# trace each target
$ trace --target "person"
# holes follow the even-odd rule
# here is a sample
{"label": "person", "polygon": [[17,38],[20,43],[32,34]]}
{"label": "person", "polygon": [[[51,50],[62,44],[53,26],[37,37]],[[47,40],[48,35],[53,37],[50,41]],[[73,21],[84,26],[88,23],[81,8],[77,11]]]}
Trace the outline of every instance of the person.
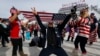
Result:
{"label": "person", "polygon": [[6,20],[5,25],[6,23],[7,29],[6,30],[8,34],[7,35],[7,36],[9,40],[10,32],[10,27],[9,20]]}
{"label": "person", "polygon": [[48,24],[48,26],[46,27],[43,25],[41,21],[39,16],[36,11],[35,9],[36,8],[32,9],[33,14],[34,14],[41,29],[41,32],[44,38],[43,46],[44,44],[43,48],[44,47],[41,51],[39,55],[40,56],[48,56],[53,53],[54,54],[56,54],[58,56],[69,56],[67,54],[61,46],[61,43],[62,39],[61,41],[62,35],[62,33],[61,35],[63,28],[64,28],[66,24],[69,20],[71,16],[71,14],[67,15],[65,20],[63,20],[65,21],[61,23],[63,24],[61,24],[55,28],[54,26],[53,28],[53,21],[49,21]]}
{"label": "person", "polygon": [[30,40],[31,35],[30,34],[30,28],[29,30],[30,27],[27,23],[26,28],[25,34],[26,40]]}
{"label": "person", "polygon": [[[63,43],[66,31],[65,27],[64,27],[61,32],[61,36],[62,34],[61,39],[62,44]],[[58,21],[57,25],[58,29],[60,25],[61,25],[63,21]]]}
{"label": "person", "polygon": [[11,27],[10,32],[11,41],[13,46],[12,52],[12,56],[17,56],[17,49],[19,52],[20,56],[27,56],[27,54],[24,54],[23,50],[22,46],[23,47],[22,35],[20,34],[22,34],[21,31],[22,33],[21,28],[21,24],[19,19],[18,16],[20,13],[16,8],[12,7],[10,11],[11,15],[9,18],[10,24],[10,29]]}
{"label": "person", "polygon": [[38,35],[39,29],[38,24],[39,23],[35,22],[34,26],[33,30],[34,29],[33,33],[34,31],[34,40],[36,44],[37,45],[38,45],[38,41],[39,37],[38,39],[39,35],[38,37],[39,33]]}
{"label": "person", "polygon": [[62,31],[62,35],[63,39],[62,37],[62,44],[64,40],[64,39],[66,36],[66,29],[65,27]]}
{"label": "person", "polygon": [[8,34],[7,31],[7,25],[5,23],[6,21],[2,19],[1,18],[0,29],[0,35],[2,40],[1,41],[3,47],[6,47],[5,41],[7,41],[8,44],[9,42],[7,35]]}
{"label": "person", "polygon": [[30,30],[30,36],[32,36],[34,29],[34,25],[32,22],[32,26],[31,24],[29,28]]}
{"label": "person", "polygon": [[91,25],[90,35],[89,40],[89,44],[92,45],[94,41],[95,43],[97,41],[97,37],[96,39],[97,35],[98,25],[97,18],[96,18],[94,13],[91,13],[90,18],[91,23],[90,21],[91,24],[90,27]]}
{"label": "person", "polygon": [[24,26],[25,25],[21,25],[22,32],[23,40],[24,42],[25,40],[25,36],[24,33],[25,35],[25,30],[26,30]]}
{"label": "person", "polygon": [[98,23],[98,27],[97,34],[98,32],[98,37],[100,40],[100,19],[99,17]]}
{"label": "person", "polygon": [[2,29],[4,33],[2,34],[2,38],[4,38],[3,42],[4,40],[4,47],[5,45],[5,40],[8,44],[9,42],[9,38],[8,40],[9,34],[9,30],[7,24],[6,25],[7,21],[4,19],[3,18],[2,23],[3,29]]}
{"label": "person", "polygon": [[[0,43],[2,38],[1,37],[1,33],[2,33],[0,30]],[[1,26],[2,18],[0,18],[0,26]],[[0,28],[1,31],[1,27]]]}
{"label": "person", "polygon": [[67,39],[68,42],[71,36],[71,41],[72,43],[74,38],[75,32],[75,28],[77,27],[73,24],[75,23],[74,20],[77,19],[77,15],[76,10],[77,12],[77,6],[73,6],[72,10],[71,8],[71,13],[73,13],[73,14],[68,24],[69,30],[69,35]]}
{"label": "person", "polygon": [[78,28],[78,33],[74,42],[75,49],[72,51],[72,55],[74,56],[78,56],[78,52],[79,46],[78,45],[80,42],[80,47],[82,54],[81,56],[86,56],[87,54],[87,52],[85,48],[86,45],[89,37],[90,31],[90,25],[88,15],[88,8],[83,8],[80,12],[80,16],[79,16],[77,20],[76,18],[76,24]]}
{"label": "person", "polygon": [[39,29],[38,24],[39,23],[35,22],[34,27],[34,37],[38,37],[38,33]]}
{"label": "person", "polygon": [[71,41],[72,43],[75,35],[75,32],[74,21],[72,20],[68,22],[70,23],[68,24],[69,28],[69,34],[67,40],[68,42],[70,39],[71,36]]}

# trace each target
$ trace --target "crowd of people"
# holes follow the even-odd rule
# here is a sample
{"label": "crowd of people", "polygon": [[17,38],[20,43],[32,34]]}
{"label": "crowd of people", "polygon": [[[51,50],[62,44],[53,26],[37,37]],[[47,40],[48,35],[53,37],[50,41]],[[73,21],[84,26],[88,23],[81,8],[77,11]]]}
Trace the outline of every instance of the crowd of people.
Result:
{"label": "crowd of people", "polygon": [[[54,26],[54,22],[52,20],[48,22],[47,26],[46,26],[42,23],[41,19],[38,14],[36,10],[34,9],[36,8],[32,8],[32,12],[34,16],[35,15],[37,22],[35,24],[29,25],[27,24],[31,21],[28,21],[24,26],[21,22],[18,17],[18,16],[20,13],[21,12],[17,10],[17,9],[13,7],[10,11],[11,15],[9,18],[9,22],[1,18],[0,19],[0,40],[3,47],[6,47],[6,41],[7,43],[11,42],[13,47],[12,52],[12,56],[17,56],[17,51],[18,51],[20,56],[28,56],[28,54],[25,54],[23,50],[23,39],[24,41],[26,37],[25,35],[25,31],[28,32],[30,32],[30,37],[34,35],[35,40],[31,40],[35,42],[32,42],[31,44],[35,43],[36,46],[42,47],[42,49],[39,55],[40,56],[48,56],[53,53],[58,56],[69,56],[64,50],[62,46],[60,45],[63,44],[64,39],[66,31],[66,28],[69,27],[69,32],[68,30],[69,34],[68,37],[66,41],[69,41],[71,37],[71,42],[74,42],[74,44],[73,44],[75,48],[72,51],[72,55],[74,56],[78,56],[79,49],[79,45],[81,50],[82,56],[86,56],[87,54],[87,50],[85,49],[87,42],[90,46],[91,44],[92,46],[93,42],[96,42],[98,38],[97,37],[97,33],[99,33],[99,31],[98,27],[100,27],[98,23],[98,21],[96,17],[95,18],[95,13],[91,13],[89,16],[89,13],[88,8],[84,8],[81,10],[79,15],[74,19],[73,20],[73,16],[74,14],[72,13],[68,14],[64,20],[57,24],[57,26]],[[40,32],[41,39],[38,38],[39,36],[38,32]],[[75,33],[77,33],[77,35],[75,38]],[[68,25],[67,26],[67,27],[64,26]],[[98,36],[100,39],[99,35]],[[79,44],[80,42],[80,46]],[[38,42],[39,41],[41,42]]]}

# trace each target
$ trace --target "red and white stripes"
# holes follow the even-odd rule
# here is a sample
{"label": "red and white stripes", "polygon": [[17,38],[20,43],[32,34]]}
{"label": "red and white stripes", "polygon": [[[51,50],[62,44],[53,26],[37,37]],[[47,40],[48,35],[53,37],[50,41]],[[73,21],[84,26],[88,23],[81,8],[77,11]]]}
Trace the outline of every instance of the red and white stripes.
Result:
{"label": "red and white stripes", "polygon": [[79,34],[78,35],[88,38],[89,38],[90,32],[89,19],[87,18],[83,18],[79,17],[78,20],[79,18],[78,23],[78,27],[79,33],[78,31]]}
{"label": "red and white stripes", "polygon": [[[39,15],[41,20],[44,21],[48,21],[52,20],[53,13],[43,12],[38,12]],[[24,16],[26,18],[30,20],[36,20],[35,17],[32,12],[28,11],[20,11]]]}

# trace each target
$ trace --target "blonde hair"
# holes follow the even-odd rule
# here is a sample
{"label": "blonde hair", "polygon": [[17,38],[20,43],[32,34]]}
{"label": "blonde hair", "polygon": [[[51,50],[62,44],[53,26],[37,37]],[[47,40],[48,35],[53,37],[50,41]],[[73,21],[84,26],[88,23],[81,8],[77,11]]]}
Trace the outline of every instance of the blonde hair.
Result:
{"label": "blonde hair", "polygon": [[82,9],[80,12],[80,16],[82,17],[86,17],[90,14],[88,14],[88,9],[86,8]]}

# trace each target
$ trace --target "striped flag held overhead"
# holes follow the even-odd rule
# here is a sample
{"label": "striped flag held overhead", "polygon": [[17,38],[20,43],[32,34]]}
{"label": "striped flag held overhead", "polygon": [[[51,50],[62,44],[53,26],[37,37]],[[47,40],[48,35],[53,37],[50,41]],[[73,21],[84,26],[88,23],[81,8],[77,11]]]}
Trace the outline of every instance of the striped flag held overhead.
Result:
{"label": "striped flag held overhead", "polygon": [[[43,12],[38,12],[39,15],[41,20],[44,21],[49,22],[47,21],[55,20],[53,21],[58,20],[64,20],[66,18],[66,14],[53,13]],[[28,11],[20,11],[23,15],[24,17],[30,20],[36,20],[35,17],[32,12]]]}
{"label": "striped flag held overhead", "polygon": [[[53,14],[54,13],[42,12],[38,12],[39,15],[41,20],[44,21],[48,21],[52,20]],[[35,17],[32,12],[28,11],[20,11],[23,15],[24,17],[30,20],[36,20]]]}

